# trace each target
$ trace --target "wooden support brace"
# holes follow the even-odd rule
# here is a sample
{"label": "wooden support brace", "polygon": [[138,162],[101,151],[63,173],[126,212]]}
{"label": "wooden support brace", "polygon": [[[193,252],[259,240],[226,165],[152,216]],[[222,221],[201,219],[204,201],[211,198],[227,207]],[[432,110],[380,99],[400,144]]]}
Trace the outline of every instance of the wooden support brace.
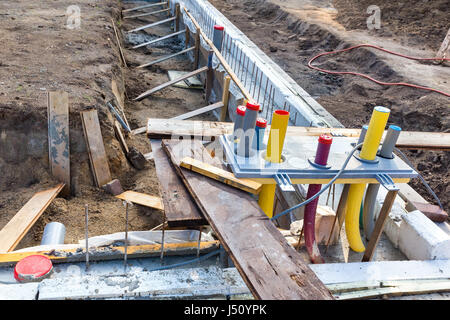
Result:
{"label": "wooden support brace", "polygon": [[146,25],[133,29],[127,32],[130,33],[140,31],[145,29],[160,25],[169,22],[173,21],[177,18],[175,17],[171,17],[157,22]]}
{"label": "wooden support brace", "polygon": [[123,63],[126,69],[127,68],[128,68],[124,54],[120,43],[120,39],[119,38],[117,29],[113,18],[111,18],[112,23],[116,39],[119,50],[120,56]]}
{"label": "wooden support brace", "polygon": [[131,16],[125,16],[124,19],[129,19],[142,17],[152,15],[154,15],[159,13],[163,13],[168,11],[171,9],[162,9],[164,10],[160,10],[152,12],[145,13]]}
{"label": "wooden support brace", "polygon": [[371,260],[374,253],[385,224],[387,218],[392,207],[396,197],[398,193],[398,190],[391,190],[387,194],[380,212],[370,239],[365,251],[364,255],[361,262],[367,262]]}
{"label": "wooden support brace", "polygon": [[208,66],[207,68],[206,66],[189,73],[184,75],[181,77],[170,81],[156,87],[145,92],[133,100],[137,101],[141,100],[146,97],[154,93],[172,85],[184,80],[208,70]]}
{"label": "wooden support brace", "polygon": [[227,75],[225,78],[223,89],[222,101],[223,105],[221,112],[220,122],[221,121],[225,121],[228,112],[229,96],[229,92],[231,77]]}
{"label": "wooden support brace", "polygon": [[146,5],[136,7],[124,10],[122,10],[122,13],[126,13],[127,12],[139,10],[151,7],[164,5],[168,3],[166,2],[161,2],[157,3],[154,3]]}
{"label": "wooden support brace", "polygon": [[181,19],[180,5],[178,2],[175,7],[175,30],[177,33],[180,29],[180,17]]}
{"label": "wooden support brace", "polygon": [[190,32],[189,28],[186,28],[185,31],[185,48],[189,48],[188,47],[190,43]]}
{"label": "wooden support brace", "polygon": [[190,48],[188,48],[176,53],[163,57],[148,63],[139,66],[136,68],[142,68],[150,66],[167,60],[183,54],[193,50],[196,48],[192,47]]}
{"label": "wooden support brace", "polygon": [[338,227],[336,231],[339,234],[345,219],[345,215],[347,204],[348,196],[350,185],[351,184],[345,184],[341,196],[336,213],[331,230],[327,243],[326,248],[327,250],[334,232],[336,223],[338,220]]}
{"label": "wooden support brace", "polygon": [[214,71],[212,66],[212,62],[213,56],[214,55],[213,51],[209,51],[208,58],[208,68],[206,76],[206,80],[205,99],[209,104],[210,100],[213,85],[214,77]]}

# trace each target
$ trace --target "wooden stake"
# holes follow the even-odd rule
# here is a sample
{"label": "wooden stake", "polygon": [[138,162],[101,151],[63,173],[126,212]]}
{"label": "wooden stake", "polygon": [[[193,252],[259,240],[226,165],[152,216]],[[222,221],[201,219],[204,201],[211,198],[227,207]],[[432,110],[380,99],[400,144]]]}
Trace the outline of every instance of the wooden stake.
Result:
{"label": "wooden stake", "polygon": [[195,39],[195,43],[194,60],[194,70],[198,68],[200,51],[200,29],[198,26],[196,29]]}
{"label": "wooden stake", "polygon": [[214,71],[212,65],[212,61],[214,53],[213,51],[209,51],[208,58],[208,69],[206,75],[206,79],[205,98],[208,104],[209,102],[212,90],[214,78]]}
{"label": "wooden stake", "polygon": [[178,2],[175,7],[175,30],[177,33],[180,29],[180,18],[181,14],[180,9],[180,5]]}
{"label": "wooden stake", "polygon": [[223,105],[221,114],[220,121],[225,121],[228,112],[229,94],[229,89],[230,85],[231,77],[227,75],[225,78],[223,89],[222,101]]}

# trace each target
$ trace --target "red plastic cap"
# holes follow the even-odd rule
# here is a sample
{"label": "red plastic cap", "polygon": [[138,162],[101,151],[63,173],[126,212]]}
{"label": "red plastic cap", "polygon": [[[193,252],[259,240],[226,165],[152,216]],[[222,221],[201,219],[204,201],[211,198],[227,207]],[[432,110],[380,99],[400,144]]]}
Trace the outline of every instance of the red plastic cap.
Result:
{"label": "red plastic cap", "polygon": [[243,116],[245,116],[246,108],[245,106],[241,105],[242,106],[238,106],[236,110],[237,114]]}
{"label": "red plastic cap", "polygon": [[259,111],[260,107],[260,105],[256,103],[248,102],[247,101],[246,107],[251,110],[258,111]]}
{"label": "red plastic cap", "polygon": [[216,30],[220,30],[220,31],[224,30],[224,27],[219,25],[214,25],[214,29]]}
{"label": "red plastic cap", "polygon": [[332,144],[332,139],[333,141],[332,137],[326,134],[322,134],[321,136],[320,134],[318,141],[319,139],[319,143],[324,144]]}
{"label": "red plastic cap", "polygon": [[256,122],[256,126],[262,128],[266,128],[267,126],[267,120],[263,118],[257,118]]}
{"label": "red plastic cap", "polygon": [[275,110],[274,113],[278,114],[276,115],[288,116],[289,114],[289,112],[285,110],[277,109],[279,110]]}
{"label": "red plastic cap", "polygon": [[51,272],[53,267],[51,260],[47,257],[42,255],[31,255],[19,261],[16,265],[14,269],[14,276],[16,280],[20,282],[35,281],[40,279],[46,276]]}

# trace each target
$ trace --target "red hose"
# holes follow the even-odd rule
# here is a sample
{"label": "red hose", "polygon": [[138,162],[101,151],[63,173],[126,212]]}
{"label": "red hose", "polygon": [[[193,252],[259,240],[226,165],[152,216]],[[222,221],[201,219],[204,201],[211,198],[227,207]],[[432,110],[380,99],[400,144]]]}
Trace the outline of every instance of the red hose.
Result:
{"label": "red hose", "polygon": [[312,62],[322,56],[327,55],[339,53],[351,50],[362,47],[368,47],[405,58],[413,60],[422,61],[450,61],[450,58],[420,58],[412,57],[393,52],[374,45],[366,44],[359,45],[340,50],[332,51],[319,54],[312,58],[308,63],[308,67],[312,69],[317,70],[321,72],[332,74],[347,74],[359,76],[367,79],[376,83],[380,85],[384,85],[403,86],[426,90],[438,93],[448,97],[450,97],[450,94],[442,91],[427,87],[420,86],[412,84],[400,82],[395,83],[391,83],[379,81],[367,75],[355,72],[345,72],[333,71],[320,68],[312,65]]}

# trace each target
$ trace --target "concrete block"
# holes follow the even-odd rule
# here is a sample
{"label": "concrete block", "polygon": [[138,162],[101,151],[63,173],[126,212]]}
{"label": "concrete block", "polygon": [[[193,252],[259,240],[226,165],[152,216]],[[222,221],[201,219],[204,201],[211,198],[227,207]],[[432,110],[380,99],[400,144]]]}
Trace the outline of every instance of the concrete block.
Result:
{"label": "concrete block", "polygon": [[16,284],[0,285],[0,300],[36,300],[37,296],[39,283],[34,283]]}
{"label": "concrete block", "polygon": [[124,192],[124,190],[123,190],[119,180],[117,179],[115,179],[111,181],[103,186],[103,189],[109,193],[115,196],[120,194]]}
{"label": "concrete block", "polygon": [[403,222],[400,226],[398,244],[404,254],[411,260],[433,260],[450,259],[450,236],[429,219],[422,213],[420,211],[416,210],[402,216]]}

